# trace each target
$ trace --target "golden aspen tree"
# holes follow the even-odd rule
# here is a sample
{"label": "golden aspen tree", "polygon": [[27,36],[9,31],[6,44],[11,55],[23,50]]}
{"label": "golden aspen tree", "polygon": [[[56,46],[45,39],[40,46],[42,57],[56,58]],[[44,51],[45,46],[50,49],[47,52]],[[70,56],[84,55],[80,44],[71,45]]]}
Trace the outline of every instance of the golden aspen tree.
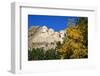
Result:
{"label": "golden aspen tree", "polygon": [[71,58],[87,58],[88,56],[88,22],[86,21],[88,21],[86,17],[80,17],[78,22],[76,26],[70,26],[67,28],[66,29],[66,36],[63,43],[58,50],[60,52],[61,56],[61,58],[64,58],[62,59],[66,58],[70,59]]}

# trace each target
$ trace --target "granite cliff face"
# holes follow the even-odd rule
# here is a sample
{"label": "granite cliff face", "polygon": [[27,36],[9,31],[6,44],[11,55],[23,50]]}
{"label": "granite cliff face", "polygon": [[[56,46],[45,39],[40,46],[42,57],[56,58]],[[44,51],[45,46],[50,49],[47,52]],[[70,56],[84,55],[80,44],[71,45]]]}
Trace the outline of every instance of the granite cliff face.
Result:
{"label": "granite cliff face", "polygon": [[62,30],[58,32],[56,32],[51,28],[49,28],[45,26],[41,27],[37,26],[32,26],[32,27],[28,29],[28,47],[29,49],[34,48],[43,48],[45,50],[51,49],[51,48],[55,49],[56,45],[57,42],[61,42],[62,44],[63,40],[64,36],[65,38],[65,32],[66,31]]}

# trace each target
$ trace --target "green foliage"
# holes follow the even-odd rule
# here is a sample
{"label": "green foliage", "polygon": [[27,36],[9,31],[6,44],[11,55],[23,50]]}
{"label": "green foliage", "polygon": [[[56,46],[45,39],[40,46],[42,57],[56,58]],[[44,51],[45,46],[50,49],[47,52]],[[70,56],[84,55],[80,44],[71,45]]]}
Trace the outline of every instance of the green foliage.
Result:
{"label": "green foliage", "polygon": [[46,50],[45,57],[46,60],[51,59],[60,59],[59,53],[56,51],[54,50],[56,49],[51,49],[47,51]]}
{"label": "green foliage", "polygon": [[33,50],[28,50],[28,57],[29,55],[28,59],[29,58],[28,60],[44,60],[44,54],[45,54],[42,48],[33,49],[35,48],[31,49]]}
{"label": "green foliage", "polygon": [[45,51],[41,48],[34,49],[34,47],[32,50],[28,50],[28,58],[29,62],[31,60],[47,60],[60,59],[60,57],[57,51],[54,50],[56,49],[50,49],[46,51]]}
{"label": "green foliage", "polygon": [[32,51],[30,50],[28,50],[28,60],[32,60],[33,58]]}

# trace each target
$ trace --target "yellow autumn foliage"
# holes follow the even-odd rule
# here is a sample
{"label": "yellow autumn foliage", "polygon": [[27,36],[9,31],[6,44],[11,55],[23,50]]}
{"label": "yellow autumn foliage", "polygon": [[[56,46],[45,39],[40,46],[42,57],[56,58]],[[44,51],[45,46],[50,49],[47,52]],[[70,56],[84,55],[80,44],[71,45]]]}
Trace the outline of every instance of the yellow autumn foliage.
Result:
{"label": "yellow autumn foliage", "polygon": [[66,57],[67,58],[87,58],[88,56],[87,40],[87,33],[88,35],[87,30],[87,23],[83,23],[85,22],[81,23],[80,21],[80,24],[75,26],[71,26],[66,29],[66,36],[64,40],[64,43],[59,47],[61,48],[57,49],[61,55],[62,58]]}

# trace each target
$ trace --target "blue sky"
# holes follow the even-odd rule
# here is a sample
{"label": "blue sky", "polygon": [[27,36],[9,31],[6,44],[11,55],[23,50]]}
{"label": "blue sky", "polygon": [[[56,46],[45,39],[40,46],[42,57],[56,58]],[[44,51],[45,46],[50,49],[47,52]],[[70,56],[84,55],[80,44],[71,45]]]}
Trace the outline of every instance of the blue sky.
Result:
{"label": "blue sky", "polygon": [[70,22],[73,22],[71,23],[75,25],[77,21],[77,19],[80,17],[66,16],[52,16],[48,15],[50,16],[46,15],[28,15],[28,26],[30,29],[30,26],[44,26],[44,25],[48,27],[48,28],[52,28],[56,31],[64,30],[64,29],[68,27],[68,24],[69,20],[73,20]]}

